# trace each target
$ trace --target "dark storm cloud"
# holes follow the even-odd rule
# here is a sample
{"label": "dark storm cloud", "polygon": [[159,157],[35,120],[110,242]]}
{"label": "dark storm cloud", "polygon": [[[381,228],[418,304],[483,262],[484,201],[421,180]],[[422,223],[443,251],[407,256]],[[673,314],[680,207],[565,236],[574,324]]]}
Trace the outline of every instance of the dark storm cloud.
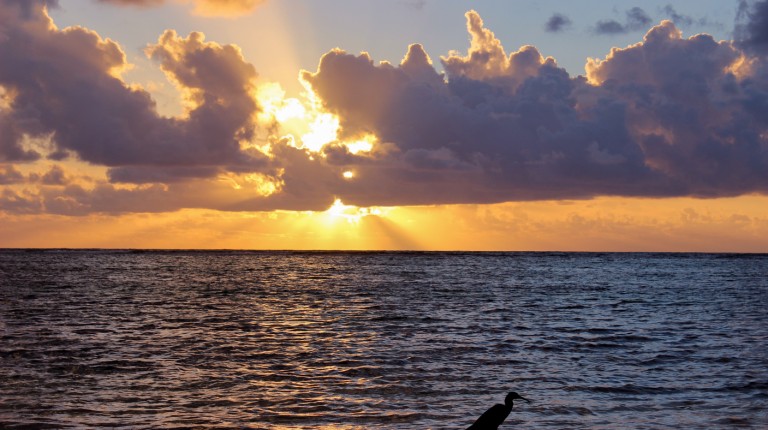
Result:
{"label": "dark storm cloud", "polygon": [[[226,166],[255,168],[264,162],[264,156],[240,149],[239,141],[250,138],[253,132],[252,116],[258,109],[252,95],[256,72],[244,59],[236,47],[206,42],[201,34],[195,32],[185,39],[168,30],[147,52],[182,89],[189,94],[194,105],[185,119],[166,118],[157,114],[154,102],[145,90],[129,87],[115,74],[126,65],[124,53],[116,43],[101,38],[94,32],[78,27],[59,30],[52,27],[43,9],[39,9],[28,19],[23,19],[13,1],[0,0],[0,12],[7,20],[0,33],[0,84],[6,90],[7,108],[0,110],[0,149],[3,159],[17,161],[35,159],[41,155],[22,147],[22,134],[37,137],[51,136],[55,151],[52,158],[60,159],[70,152],[85,161],[121,169],[147,171],[156,168],[167,172],[177,168],[196,168],[201,174],[210,175]],[[131,178],[143,182],[135,173]]]}
{"label": "dark storm cloud", "polygon": [[567,28],[571,26],[572,22],[568,17],[564,15],[559,13],[555,13],[548,19],[545,25],[545,31],[555,33],[563,31]]}

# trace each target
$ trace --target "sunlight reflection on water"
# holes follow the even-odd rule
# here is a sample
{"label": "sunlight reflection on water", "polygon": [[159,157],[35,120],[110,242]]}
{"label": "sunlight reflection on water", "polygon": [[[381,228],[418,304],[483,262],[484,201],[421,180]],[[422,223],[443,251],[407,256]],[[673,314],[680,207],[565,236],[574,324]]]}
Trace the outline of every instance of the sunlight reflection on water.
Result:
{"label": "sunlight reflection on water", "polygon": [[765,427],[768,423],[768,256],[637,254],[502,253],[385,253],[0,251],[0,395],[0,425],[166,427],[325,428],[329,429],[382,428],[414,429],[463,428],[512,388],[535,402],[516,407],[506,424],[540,428],[654,428]]}

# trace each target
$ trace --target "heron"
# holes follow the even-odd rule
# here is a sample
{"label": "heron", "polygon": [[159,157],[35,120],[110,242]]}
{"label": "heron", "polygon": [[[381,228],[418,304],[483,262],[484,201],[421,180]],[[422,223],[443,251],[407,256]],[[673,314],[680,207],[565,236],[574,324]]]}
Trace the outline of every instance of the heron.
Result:
{"label": "heron", "polygon": [[520,399],[529,403],[531,402],[515,392],[510,392],[506,395],[504,404],[496,404],[483,413],[467,430],[497,430],[510,413],[513,407],[513,401],[516,399]]}

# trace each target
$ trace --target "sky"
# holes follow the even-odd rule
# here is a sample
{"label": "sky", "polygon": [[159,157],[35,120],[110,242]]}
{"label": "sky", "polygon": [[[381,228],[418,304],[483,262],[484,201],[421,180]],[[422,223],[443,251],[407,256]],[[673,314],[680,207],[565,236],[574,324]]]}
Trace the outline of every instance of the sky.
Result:
{"label": "sky", "polygon": [[517,0],[509,1],[407,0],[0,0],[0,247],[499,250],[725,252],[768,252],[768,0],[614,1]]}

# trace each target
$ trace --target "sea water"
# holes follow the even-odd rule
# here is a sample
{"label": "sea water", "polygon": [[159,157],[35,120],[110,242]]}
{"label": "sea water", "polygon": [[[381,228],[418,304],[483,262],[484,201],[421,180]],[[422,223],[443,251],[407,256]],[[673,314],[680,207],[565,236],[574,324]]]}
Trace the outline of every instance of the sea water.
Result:
{"label": "sea water", "polygon": [[462,429],[512,389],[533,401],[517,403],[503,428],[569,429],[768,428],[768,255],[536,253],[287,252],[0,250],[0,427],[47,428],[77,427],[150,428],[360,429]]}

